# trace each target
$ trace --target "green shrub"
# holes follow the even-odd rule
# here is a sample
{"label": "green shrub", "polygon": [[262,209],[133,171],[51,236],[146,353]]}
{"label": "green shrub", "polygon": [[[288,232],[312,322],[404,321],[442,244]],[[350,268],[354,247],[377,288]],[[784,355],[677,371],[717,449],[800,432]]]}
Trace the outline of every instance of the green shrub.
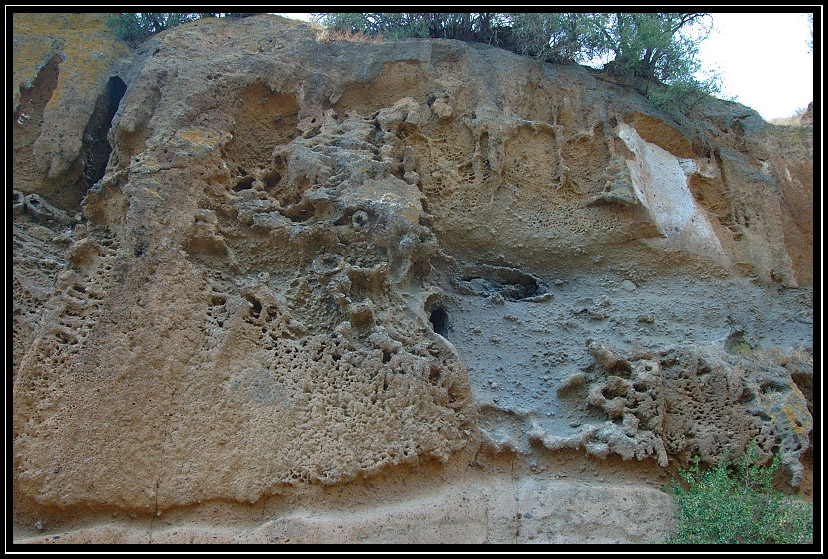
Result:
{"label": "green shrub", "polygon": [[122,40],[129,42],[138,42],[143,40],[150,36],[153,32],[138,18],[138,14],[130,13],[112,13],[107,16],[107,23]]}
{"label": "green shrub", "polygon": [[731,467],[725,458],[711,470],[701,471],[698,463],[679,473],[689,488],[676,483],[672,489],[679,507],[677,533],[667,538],[667,543],[716,544],[781,544],[808,543],[813,537],[813,505],[801,499],[787,496],[772,487],[773,474],[781,465],[781,454],[777,454],[768,467],[757,463],[758,450],[753,442],[739,461]]}

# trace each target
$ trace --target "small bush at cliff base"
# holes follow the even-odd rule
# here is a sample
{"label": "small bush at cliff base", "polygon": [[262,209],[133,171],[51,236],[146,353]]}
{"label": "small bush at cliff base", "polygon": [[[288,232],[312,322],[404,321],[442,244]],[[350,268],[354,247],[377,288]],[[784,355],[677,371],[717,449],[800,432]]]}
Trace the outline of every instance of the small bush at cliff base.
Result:
{"label": "small bush at cliff base", "polygon": [[777,454],[770,465],[766,467],[756,463],[758,453],[755,444],[751,444],[742,459],[732,468],[723,460],[713,469],[702,472],[697,464],[679,473],[689,487],[685,489],[678,482],[672,489],[679,507],[677,534],[667,537],[667,543],[714,544],[782,544],[809,543],[813,537],[813,504],[772,489],[772,479],[781,462],[781,454]]}

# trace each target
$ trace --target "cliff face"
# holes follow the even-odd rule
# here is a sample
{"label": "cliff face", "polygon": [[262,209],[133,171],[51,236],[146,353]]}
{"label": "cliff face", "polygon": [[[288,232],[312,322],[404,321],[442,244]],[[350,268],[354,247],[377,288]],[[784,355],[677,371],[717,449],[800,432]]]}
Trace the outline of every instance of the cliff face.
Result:
{"label": "cliff face", "polygon": [[[545,65],[489,46],[441,40],[415,40],[369,45],[318,41],[311,28],[273,16],[195,22],[161,33],[131,52],[110,35],[99,16],[14,15],[14,467],[19,520],[42,510],[124,510],[150,514],[222,500],[251,504],[281,495],[312,495],[322,487],[359,487],[422,467],[443,473],[509,456],[583,456],[585,460],[639,459],[641,470],[664,468],[697,454],[710,463],[756,439],[764,455],[781,448],[793,487],[802,485],[811,427],[813,236],[812,127],[772,127],[743,105],[718,102],[704,115],[677,124],[642,97],[579,68]],[[496,542],[500,528],[474,524],[491,509],[497,483],[489,480],[472,500],[469,532]],[[525,484],[513,493],[515,509],[536,507],[548,489]],[[311,528],[269,524],[261,540],[281,530],[301,542]],[[517,532],[543,534],[552,517],[518,525]],[[448,507],[448,489],[434,507]]]}

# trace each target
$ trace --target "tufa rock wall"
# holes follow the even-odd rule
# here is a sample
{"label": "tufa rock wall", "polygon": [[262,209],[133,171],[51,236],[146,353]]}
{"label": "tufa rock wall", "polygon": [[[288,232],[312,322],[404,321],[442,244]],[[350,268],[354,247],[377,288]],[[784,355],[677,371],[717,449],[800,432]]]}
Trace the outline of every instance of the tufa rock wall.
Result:
{"label": "tufa rock wall", "polygon": [[[131,52],[107,31],[100,15],[14,14],[14,344],[14,476],[16,493],[43,506],[116,508],[150,513],[222,499],[251,503],[292,488],[353,482],[406,466],[445,463],[469,449],[530,454],[537,447],[584,450],[590,457],[654,458],[661,466],[699,454],[708,463],[757,439],[764,454],[782,450],[792,486],[800,486],[812,423],[807,355],[796,368],[757,358],[765,346],[812,349],[813,217],[812,127],[774,128],[741,104],[715,102],[707,115],[677,123],[632,91],[604,81],[582,68],[542,64],[490,46],[443,40],[414,40],[368,45],[318,41],[309,27],[274,16],[192,22],[157,35]],[[652,309],[676,307],[678,297],[688,314],[671,318]],[[731,352],[738,334],[753,354]]]}

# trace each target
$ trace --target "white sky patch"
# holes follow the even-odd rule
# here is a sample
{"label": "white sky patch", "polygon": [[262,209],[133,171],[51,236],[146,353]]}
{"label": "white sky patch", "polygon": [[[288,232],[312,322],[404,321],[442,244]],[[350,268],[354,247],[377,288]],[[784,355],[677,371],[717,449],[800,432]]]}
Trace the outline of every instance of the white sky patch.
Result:
{"label": "white sky patch", "polygon": [[311,17],[310,13],[279,13],[275,15],[277,15],[291,19],[299,20],[308,22],[311,21]]}
{"label": "white sky patch", "polygon": [[735,13],[712,13],[714,29],[700,47],[700,58],[706,68],[718,68],[722,71],[723,95],[737,95],[736,101],[754,109],[766,119],[791,116],[797,109],[804,108],[813,100],[813,54],[808,52],[808,42],[811,38],[806,13],[765,13],[757,14]]}

